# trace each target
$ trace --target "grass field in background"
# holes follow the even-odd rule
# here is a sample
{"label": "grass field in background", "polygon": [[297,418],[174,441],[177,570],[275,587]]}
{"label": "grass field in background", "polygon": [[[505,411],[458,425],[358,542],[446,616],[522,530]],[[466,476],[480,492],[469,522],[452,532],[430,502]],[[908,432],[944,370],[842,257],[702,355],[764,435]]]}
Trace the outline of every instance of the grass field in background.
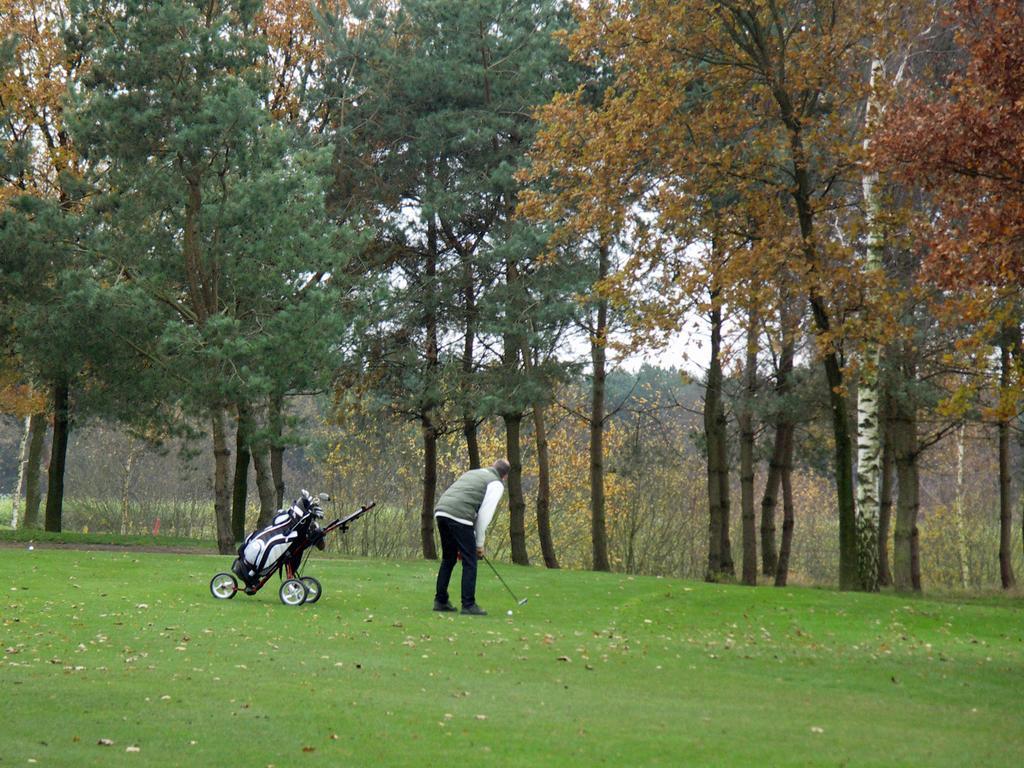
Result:
{"label": "grass field in background", "polygon": [[215,552],[217,548],[215,541],[171,536],[133,535],[110,533],[51,532],[35,529],[14,529],[0,527],[0,542],[22,543],[26,544],[39,542],[72,545],[96,545],[134,547],[152,547],[181,548]]}
{"label": "grass field in background", "polygon": [[72,766],[438,766],[457,760],[485,766],[789,766],[1018,766],[1024,764],[1024,601],[998,597],[966,602],[802,589],[742,588],[663,579],[503,566],[503,576],[530,603],[518,608],[487,568],[481,569],[478,598],[492,614],[484,619],[431,612],[435,563],[313,559],[308,568],[325,586],[321,602],[289,609],[278,601],[276,578],[256,596],[217,602],[208,592],[209,578],[231,562],[222,556],[14,548],[0,549],[0,687],[4,694],[0,765]]}

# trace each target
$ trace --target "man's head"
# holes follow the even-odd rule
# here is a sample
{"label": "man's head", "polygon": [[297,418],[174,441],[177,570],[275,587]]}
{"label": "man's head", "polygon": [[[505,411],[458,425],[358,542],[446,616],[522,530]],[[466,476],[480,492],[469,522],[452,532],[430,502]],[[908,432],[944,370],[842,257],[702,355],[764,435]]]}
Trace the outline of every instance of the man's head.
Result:
{"label": "man's head", "polygon": [[510,464],[505,458],[498,458],[492,466],[498,473],[500,478],[504,481],[507,477],[510,471]]}

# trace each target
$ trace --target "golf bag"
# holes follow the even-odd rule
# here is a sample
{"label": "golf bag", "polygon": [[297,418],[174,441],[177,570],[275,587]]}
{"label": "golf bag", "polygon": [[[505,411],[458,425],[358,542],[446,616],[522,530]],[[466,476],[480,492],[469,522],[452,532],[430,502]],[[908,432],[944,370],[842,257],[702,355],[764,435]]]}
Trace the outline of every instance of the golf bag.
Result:
{"label": "golf bag", "polygon": [[238,557],[232,565],[232,570],[245,584],[247,589],[251,589],[273,571],[284,568],[290,553],[300,553],[310,545],[315,545],[320,549],[324,549],[324,535],[315,519],[324,517],[318,502],[303,489],[302,496],[288,509],[279,510],[269,525],[250,534],[239,547]]}

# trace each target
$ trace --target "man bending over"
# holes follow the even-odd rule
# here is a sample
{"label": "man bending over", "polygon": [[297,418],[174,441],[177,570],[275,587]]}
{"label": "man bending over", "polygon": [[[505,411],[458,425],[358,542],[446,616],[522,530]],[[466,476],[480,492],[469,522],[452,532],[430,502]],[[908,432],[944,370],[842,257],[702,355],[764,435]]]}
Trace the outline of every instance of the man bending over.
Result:
{"label": "man bending over", "polygon": [[499,459],[490,467],[471,470],[464,473],[442,494],[435,508],[435,519],[440,536],[442,555],[437,578],[434,605],[434,611],[456,611],[449,599],[448,588],[452,573],[459,555],[462,561],[461,594],[461,614],[482,616],[487,614],[476,602],[475,595],[477,559],[484,556],[485,534],[504,491],[504,482],[511,467],[506,459]]}

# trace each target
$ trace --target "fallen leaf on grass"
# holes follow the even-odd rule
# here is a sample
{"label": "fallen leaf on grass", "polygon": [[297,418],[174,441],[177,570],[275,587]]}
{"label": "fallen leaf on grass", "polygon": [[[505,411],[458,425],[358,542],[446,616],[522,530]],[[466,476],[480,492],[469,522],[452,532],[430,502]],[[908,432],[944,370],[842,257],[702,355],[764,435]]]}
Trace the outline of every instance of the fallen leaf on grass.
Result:
{"label": "fallen leaf on grass", "polygon": [[125,750],[126,752],[137,753],[141,751],[139,747],[137,746],[128,746]]}
{"label": "fallen leaf on grass", "polygon": [[106,738],[100,738],[97,743],[98,745],[105,746],[113,746],[114,744],[113,740]]}
{"label": "fallen leaf on grass", "polygon": [[557,657],[557,660],[563,662],[570,662],[571,658],[565,655]]}
{"label": "fallen leaf on grass", "polygon": [[304,753],[310,753],[315,751],[315,747],[309,746],[305,746],[301,748]]}
{"label": "fallen leaf on grass", "polygon": [[476,716],[475,714],[475,719],[482,721],[487,719],[487,715],[483,714],[477,714]]}

